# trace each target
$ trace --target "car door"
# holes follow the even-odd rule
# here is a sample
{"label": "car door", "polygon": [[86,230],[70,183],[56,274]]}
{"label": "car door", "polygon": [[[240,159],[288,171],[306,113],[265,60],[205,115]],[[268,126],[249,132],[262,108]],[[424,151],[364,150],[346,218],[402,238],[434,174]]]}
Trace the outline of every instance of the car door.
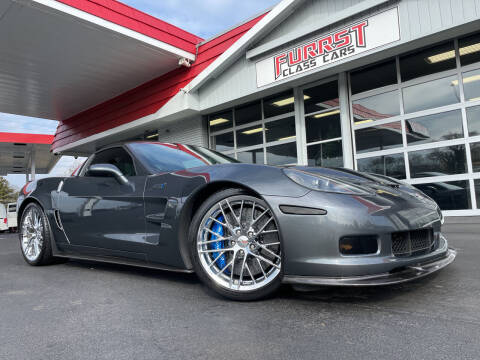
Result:
{"label": "car door", "polygon": [[[145,251],[145,239],[144,190],[146,178],[146,174],[123,147],[114,147],[102,151],[94,155],[86,164],[80,175],[65,179],[59,194],[58,209],[63,227],[71,246],[75,247],[80,251],[89,251],[89,249],[105,249],[120,255],[124,253],[130,257],[143,259]],[[108,176],[89,176],[88,167],[98,164],[108,164],[115,165],[128,179],[128,184],[123,184],[114,177]]]}

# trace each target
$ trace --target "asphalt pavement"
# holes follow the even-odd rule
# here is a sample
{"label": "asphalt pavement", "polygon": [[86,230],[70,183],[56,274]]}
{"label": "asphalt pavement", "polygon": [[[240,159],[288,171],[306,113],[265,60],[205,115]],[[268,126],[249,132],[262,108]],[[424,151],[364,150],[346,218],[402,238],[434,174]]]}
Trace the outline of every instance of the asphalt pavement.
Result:
{"label": "asphalt pavement", "polygon": [[70,261],[64,264],[37,268],[28,266],[22,259],[16,234],[0,234],[0,359],[116,359],[208,359],[213,360],[238,359],[480,359],[480,224],[465,224],[446,224],[445,230],[451,245],[458,250],[457,260],[448,268],[428,278],[407,284],[380,288],[322,288],[314,292],[297,292],[286,286],[272,299],[247,303],[238,303],[219,298],[210,292],[197,280],[196,276],[82,261]]}

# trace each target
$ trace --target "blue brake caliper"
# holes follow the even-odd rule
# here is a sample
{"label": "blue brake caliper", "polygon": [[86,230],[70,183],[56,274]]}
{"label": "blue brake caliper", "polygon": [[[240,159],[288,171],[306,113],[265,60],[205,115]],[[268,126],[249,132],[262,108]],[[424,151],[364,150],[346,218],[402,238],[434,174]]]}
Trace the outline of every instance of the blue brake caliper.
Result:
{"label": "blue brake caliper", "polygon": [[[222,225],[217,222],[215,222],[210,230],[215,233],[222,237],[224,236],[224,230]],[[213,250],[219,250],[225,248],[225,241],[219,241],[217,242],[210,243],[210,248]],[[218,258],[216,262],[218,268],[223,269],[226,264],[226,258],[225,253]],[[212,252],[212,260],[216,259],[220,254],[220,252]],[[224,222],[224,217],[221,215],[217,217],[217,221]],[[211,234],[210,240],[214,240],[218,238],[218,235]],[[224,271],[228,274],[228,269]]]}

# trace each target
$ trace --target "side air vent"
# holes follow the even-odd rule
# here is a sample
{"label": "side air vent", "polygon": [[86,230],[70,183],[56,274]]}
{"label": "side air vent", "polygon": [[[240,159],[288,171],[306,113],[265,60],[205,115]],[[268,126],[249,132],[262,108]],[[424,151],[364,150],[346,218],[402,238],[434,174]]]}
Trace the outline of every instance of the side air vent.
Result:
{"label": "side air vent", "polygon": [[55,221],[58,228],[63,231],[63,224],[62,224],[59,212],[59,210],[55,210],[54,213]]}

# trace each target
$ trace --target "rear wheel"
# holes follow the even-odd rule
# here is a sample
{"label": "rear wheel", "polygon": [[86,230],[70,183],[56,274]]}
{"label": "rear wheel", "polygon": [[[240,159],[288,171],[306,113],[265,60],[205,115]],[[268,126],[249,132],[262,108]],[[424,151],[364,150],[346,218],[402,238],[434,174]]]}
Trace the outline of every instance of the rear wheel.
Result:
{"label": "rear wheel", "polygon": [[231,189],[221,191],[211,196],[200,208],[194,216],[190,233],[192,241],[192,255],[196,272],[202,281],[213,290],[226,297],[237,300],[253,300],[265,297],[273,293],[280,286],[282,277],[282,257],[280,235],[275,217],[266,202],[239,189]]}
{"label": "rear wheel", "polygon": [[22,215],[19,228],[19,237],[23,256],[27,263],[33,266],[46,265],[53,263],[54,259],[52,255],[52,250],[51,246],[52,236],[48,222],[48,220],[42,208],[37,203],[30,203],[25,209]]}

